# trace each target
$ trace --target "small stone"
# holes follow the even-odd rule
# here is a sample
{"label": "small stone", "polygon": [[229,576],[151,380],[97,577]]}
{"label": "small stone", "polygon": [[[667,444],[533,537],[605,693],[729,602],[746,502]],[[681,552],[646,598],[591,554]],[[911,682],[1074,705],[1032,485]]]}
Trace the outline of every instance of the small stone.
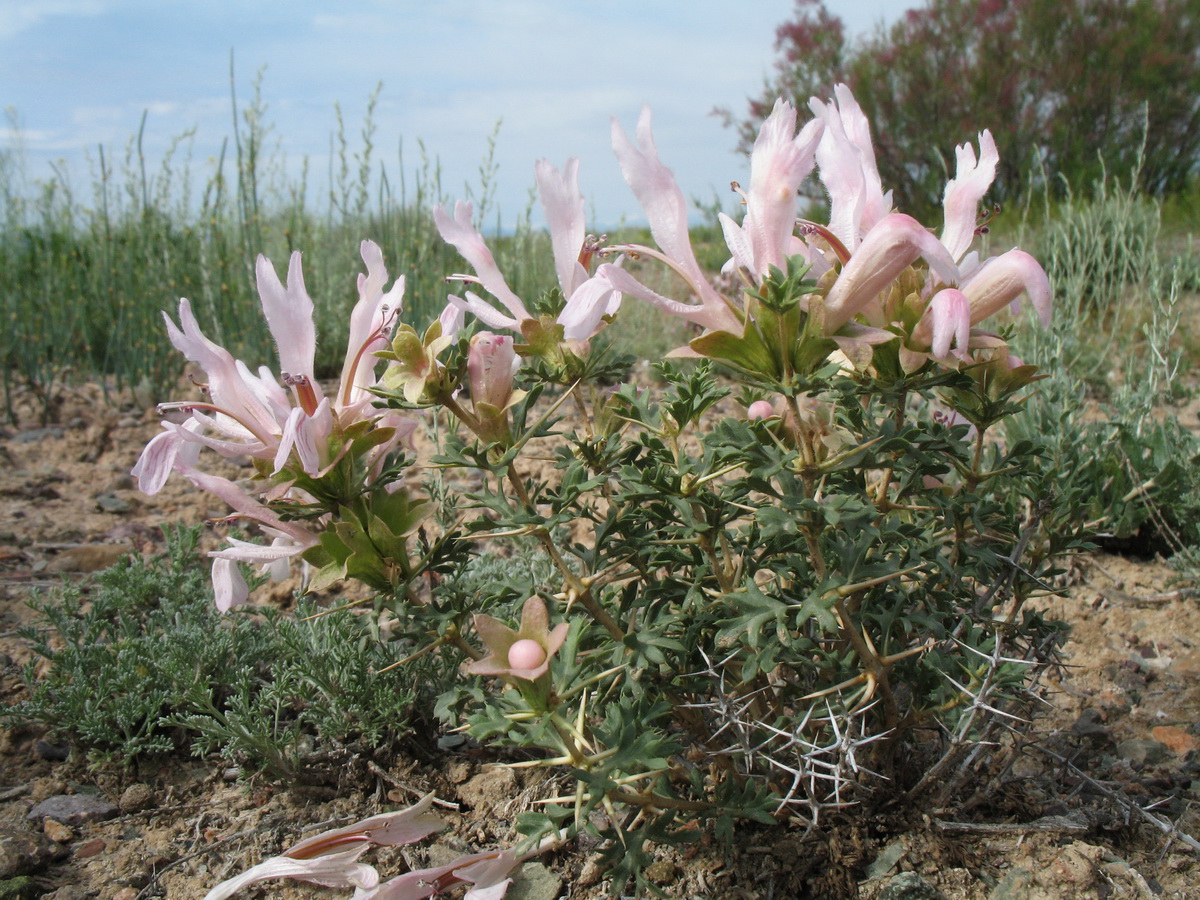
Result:
{"label": "small stone", "polygon": [[74,829],[50,817],[43,818],[43,831],[46,836],[56,843],[60,844],[64,844],[74,839],[75,835]]}
{"label": "small stone", "polygon": [[143,783],[133,783],[122,794],[118,802],[118,806],[123,813],[132,813],[148,809],[156,805],[156,797],[150,786]]}
{"label": "small stone", "polygon": [[602,878],[603,870],[598,860],[594,858],[590,858],[585,863],[575,881],[576,886],[589,886],[598,882]]}
{"label": "small stone", "polygon": [[514,874],[512,884],[506,896],[506,900],[555,900],[559,897],[562,887],[562,881],[554,872],[541,863],[526,863]]}
{"label": "small stone", "polygon": [[1116,748],[1119,756],[1135,764],[1152,765],[1164,761],[1167,757],[1169,750],[1165,745],[1156,740],[1147,740],[1131,739],[1120,742]]}
{"label": "small stone", "polygon": [[1034,889],[1035,880],[1032,871],[1023,867],[1017,867],[1010,871],[993,889],[989,895],[989,900],[1029,900]]}
{"label": "small stone", "polygon": [[102,852],[106,849],[107,845],[103,839],[97,838],[81,843],[76,849],[74,857],[82,859],[94,857]]}
{"label": "small stone", "polygon": [[487,768],[457,788],[458,797],[474,810],[484,810],[497,807],[507,803],[517,795],[519,788],[516,774],[509,767],[495,766]]}
{"label": "small stone", "polygon": [[877,900],[944,900],[944,895],[935,887],[914,872],[903,872],[891,878],[877,896]]}
{"label": "small stone", "polygon": [[130,887],[125,887],[112,896],[112,900],[137,900],[139,893],[137,889]]}
{"label": "small stone", "polygon": [[62,849],[48,840],[43,835],[23,829],[0,828],[0,879],[8,879],[34,872],[62,855]]}
{"label": "small stone", "polygon": [[36,822],[48,817],[68,825],[76,826],[89,822],[102,821],[116,817],[119,812],[118,806],[109,800],[84,794],[52,796],[38,804],[27,814],[27,818]]}
{"label": "small stone", "polygon": [[1200,675],[1200,650],[1194,650],[1190,652],[1175,658],[1171,666],[1171,670],[1176,674],[1183,677],[1192,677]]}
{"label": "small stone", "polygon": [[645,874],[646,878],[655,884],[664,885],[673,883],[678,878],[678,870],[675,864],[669,860],[660,860],[653,863],[645,869]]}
{"label": "small stone", "polygon": [[1098,709],[1090,708],[1082,711],[1079,717],[1071,726],[1071,731],[1078,735],[1098,739],[1106,740],[1111,738],[1111,732],[1104,723],[1104,713]]}
{"label": "small stone", "polygon": [[131,510],[131,504],[127,501],[112,493],[102,493],[95,498],[97,506],[102,512],[117,514],[127,512]]}
{"label": "small stone", "polygon": [[887,845],[867,868],[866,875],[867,879],[882,877],[890,873],[907,851],[907,844],[902,840],[896,840]]}
{"label": "small stone", "polygon": [[453,784],[460,784],[468,780],[471,776],[472,766],[470,762],[466,760],[454,760],[447,766],[447,777]]}
{"label": "small stone", "polygon": [[11,439],[14,443],[24,444],[31,443],[36,443],[46,439],[62,438],[64,434],[64,429],[58,425],[45,428],[38,428],[20,432],[14,435]]}
{"label": "small stone", "polygon": [[1164,745],[1177,755],[1184,755],[1200,746],[1200,741],[1194,736],[1175,726],[1156,726],[1151,731],[1151,736],[1155,741]]}

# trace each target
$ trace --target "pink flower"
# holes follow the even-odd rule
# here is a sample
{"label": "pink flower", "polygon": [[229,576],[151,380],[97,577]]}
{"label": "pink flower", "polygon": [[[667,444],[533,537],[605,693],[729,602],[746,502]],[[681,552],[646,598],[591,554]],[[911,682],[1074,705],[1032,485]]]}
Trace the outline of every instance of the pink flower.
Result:
{"label": "pink flower", "polygon": [[670,170],[660,161],[653,137],[649,107],[643,109],[637,125],[637,145],[630,141],[619,123],[614,118],[612,128],[612,143],[624,176],[644,210],[658,250],[634,244],[608,248],[653,258],[672,268],[686,283],[699,303],[693,304],[671,300],[644,286],[625,271],[611,264],[602,265],[597,272],[608,279],[617,289],[657,306],[670,314],[681,316],[711,331],[741,332],[741,322],[735,306],[711,286],[696,259],[690,243],[687,220],[687,204]]}
{"label": "pink flower", "polygon": [[266,860],[243,873],[218,885],[206,894],[203,900],[226,900],[242,888],[261,881],[278,878],[292,878],[329,887],[356,888],[356,895],[374,888],[379,884],[379,876],[374,868],[356,861],[371,846],[390,846],[413,843],[442,828],[442,820],[428,812],[434,798],[429,794],[412,807],[395,812],[374,816],[344,828],[329,830],[295,844],[281,855]]}
{"label": "pink flower", "polygon": [[496,410],[504,410],[508,406],[512,390],[513,377],[519,364],[519,359],[514,351],[513,338],[483,331],[474,335],[471,339],[467,365],[472,401],[478,411],[479,404],[486,404]]}
{"label": "pink flower", "polygon": [[[535,176],[549,232],[557,276],[565,303],[556,320],[563,328],[563,340],[580,345],[599,332],[604,317],[615,315],[622,297],[605,276],[589,274],[589,265],[600,240],[585,234],[583,197],[578,186],[578,159],[572,157],[561,172],[544,159],[535,163]],[[472,225],[472,204],[460,201],[455,206],[453,218],[440,205],[434,209],[434,220],[444,240],[455,246],[476,272],[475,276],[455,275],[452,279],[480,285],[508,311],[508,315],[470,291],[449,298],[452,304],[476,316],[488,326],[522,332],[524,322],[535,319],[508,285],[483,237]]]}
{"label": "pink flower", "polygon": [[752,152],[750,189],[744,196],[746,213],[740,226],[722,212],[719,217],[735,267],[757,282],[773,267],[786,270],[788,257],[806,252],[806,245],[795,235],[798,188],[814,167],[814,158],[823,127],[821,120],[810,121],[797,135],[795,109],[781,98],[763,125]]}
{"label": "pink flower", "polygon": [[477,853],[464,856],[446,865],[415,870],[383,883],[374,889],[358,895],[356,900],[421,900],[437,896],[458,884],[466,883],[471,885],[461,900],[502,900],[511,882],[510,873],[525,860],[510,850]]}
{"label": "pink flower", "polygon": [[550,660],[565,642],[569,628],[565,622],[550,630],[549,617],[544,601],[535,596],[527,599],[523,607],[520,630],[515,631],[489,615],[478,614],[474,616],[475,628],[489,652],[487,656],[468,665],[467,670],[470,674],[496,676],[523,681],[535,681],[548,672]]}
{"label": "pink flower", "polygon": [[847,85],[835,85],[835,102],[825,103],[813,97],[809,105],[818,119],[824,123],[824,130],[816,154],[821,180],[829,194],[831,210],[829,229],[847,250],[854,252],[863,236],[893,210],[891,192],[883,193],[871,140],[869,123]]}
{"label": "pink flower", "polygon": [[144,491],[159,491],[175,464],[175,457],[185,442],[203,445],[226,457],[245,455],[272,462],[275,474],[294,461],[304,473],[315,476],[331,460],[330,439],[335,430],[361,418],[375,419],[383,414],[369,407],[377,359],[372,352],[386,346],[391,324],[400,308],[404,286],[403,277],[385,294],[381,288],[388,278],[378,246],[365,240],[360,248],[369,273],[359,278],[360,299],[351,315],[350,341],[343,370],[343,384],[332,402],[323,397],[313,375],[316,330],[312,320],[313,304],[305,289],[299,253],[292,253],[285,286],[265,257],[259,257],[256,268],[261,304],[278,349],[284,388],[264,366],[257,374],[203,334],[187,299],[179,300],[179,327],[164,314],[169,336],[174,346],[206,372],[206,401],[163,403],[159,409],[183,411],[190,416],[191,426],[162,423],[176,438],[151,441],[133,471]]}
{"label": "pink flower", "polygon": [[958,270],[944,245],[914,219],[906,215],[894,213],[887,216],[871,229],[841,271],[825,299],[825,333],[834,333],[874,302],[882,291],[891,285],[897,276],[919,258],[924,257],[942,280],[950,284],[957,279]]}

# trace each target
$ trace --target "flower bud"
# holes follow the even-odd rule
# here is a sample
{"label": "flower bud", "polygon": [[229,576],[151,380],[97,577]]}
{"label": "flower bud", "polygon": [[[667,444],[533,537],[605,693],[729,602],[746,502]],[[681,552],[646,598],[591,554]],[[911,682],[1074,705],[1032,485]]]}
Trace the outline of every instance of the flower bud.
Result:
{"label": "flower bud", "polygon": [[482,330],[472,338],[467,363],[472,402],[478,412],[481,404],[487,404],[497,411],[505,409],[511,396],[513,377],[517,362],[512,338]]}
{"label": "flower bud", "polygon": [[747,410],[747,417],[751,420],[760,420],[768,418],[775,415],[774,409],[770,401],[766,400],[759,400],[750,404]]}

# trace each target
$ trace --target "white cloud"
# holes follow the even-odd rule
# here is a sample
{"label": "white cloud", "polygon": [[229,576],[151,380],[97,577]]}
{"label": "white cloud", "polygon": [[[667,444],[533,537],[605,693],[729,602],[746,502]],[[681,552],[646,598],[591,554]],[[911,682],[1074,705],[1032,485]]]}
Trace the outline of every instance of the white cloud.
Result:
{"label": "white cloud", "polygon": [[7,0],[0,8],[0,39],[11,38],[39,24],[45,19],[58,16],[77,16],[94,17],[106,12],[107,4],[98,0]]}

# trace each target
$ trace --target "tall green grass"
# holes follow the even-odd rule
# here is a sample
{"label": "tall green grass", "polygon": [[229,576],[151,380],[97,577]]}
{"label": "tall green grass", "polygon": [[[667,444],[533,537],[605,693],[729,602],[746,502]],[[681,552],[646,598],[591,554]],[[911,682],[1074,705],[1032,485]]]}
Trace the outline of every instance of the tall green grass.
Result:
{"label": "tall green grass", "polygon": [[1190,235],[1164,233],[1161,203],[1116,180],[1103,179],[1084,195],[1065,190],[1065,201],[1053,201],[1046,195],[1026,207],[1018,241],[1042,261],[1054,287],[1055,305],[1051,328],[1022,328],[1015,345],[1019,353],[1048,376],[1031,393],[1024,410],[1008,427],[1009,440],[1032,439],[1043,445],[1047,470],[1055,474],[1054,496],[1044,499],[1083,523],[1109,547],[1174,557],[1192,575],[1200,570],[1200,439],[1181,425],[1175,410],[1198,386],[1188,318],[1194,318],[1200,284],[1200,262]]}
{"label": "tall green grass", "polygon": [[[254,259],[263,252],[282,270],[292,249],[304,251],[305,282],[318,307],[318,374],[333,375],[340,367],[360,262],[358,244],[367,237],[381,244],[391,275],[406,274],[405,319],[421,327],[440,312],[448,293],[443,277],[464,267],[455,250],[440,240],[432,219],[433,206],[449,201],[438,162],[417,142],[418,157],[411,165],[401,145],[391,163],[383,161],[374,142],[377,91],[371,96],[361,130],[352,137],[338,107],[326,191],[313,191],[307,161],[299,176],[288,176],[262,94],[260,77],[245,105],[231,92],[234,125],[214,163],[197,166],[190,157],[194,134],[181,134],[158,162],[151,162],[144,149],[145,122],[118,157],[100,147],[84,191],[77,190],[66,171],[56,166],[48,178],[32,181],[25,174],[20,146],[0,150],[0,361],[7,417],[13,417],[15,391],[34,392],[48,415],[53,394],[64,379],[95,379],[117,391],[141,385],[160,397],[181,374],[181,360],[166,339],[160,311],[174,311],[179,297],[189,297],[208,335],[254,366],[272,361],[273,353],[254,290]],[[548,238],[531,227],[528,208],[514,231],[492,243],[498,261],[517,294],[536,295],[554,285]],[[479,170],[479,185],[466,188],[482,226],[494,212],[494,131]]]}

